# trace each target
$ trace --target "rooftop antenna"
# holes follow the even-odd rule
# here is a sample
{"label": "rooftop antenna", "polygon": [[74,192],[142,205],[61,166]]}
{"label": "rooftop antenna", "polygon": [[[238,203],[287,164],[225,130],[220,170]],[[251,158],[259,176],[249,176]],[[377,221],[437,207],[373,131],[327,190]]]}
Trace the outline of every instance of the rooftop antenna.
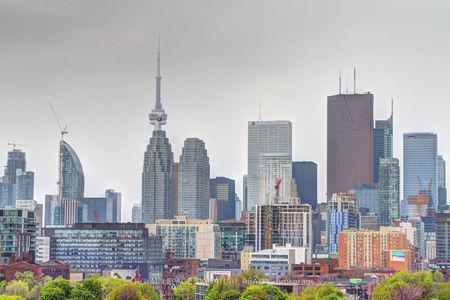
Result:
{"label": "rooftop antenna", "polygon": [[64,140],[64,135],[67,134],[68,134],[67,125],[64,126],[64,128],[61,124],[61,123],[58,118],[53,106],[51,102],[49,102],[49,105],[51,109],[53,115],[55,119],[60,130],[61,138],[61,140]]}
{"label": "rooftop antenna", "polygon": [[17,147],[24,147],[27,145],[21,144],[16,143],[8,142],[8,145],[13,147],[13,150],[16,150]]}
{"label": "rooftop antenna", "polygon": [[348,79],[346,76],[346,94],[348,94]]}
{"label": "rooftop antenna", "polygon": [[391,117],[393,117],[393,112],[394,104],[394,100],[395,99],[391,98]]}
{"label": "rooftop antenna", "polygon": [[262,116],[261,101],[261,97],[259,94],[259,117],[258,121],[262,121]]}
{"label": "rooftop antenna", "polygon": [[353,73],[354,77],[354,94],[356,94],[356,67],[354,67],[354,75]]}
{"label": "rooftop antenna", "polygon": [[341,84],[342,86],[341,80],[342,74],[340,73],[342,73],[340,69],[339,71],[339,94],[341,94]]}

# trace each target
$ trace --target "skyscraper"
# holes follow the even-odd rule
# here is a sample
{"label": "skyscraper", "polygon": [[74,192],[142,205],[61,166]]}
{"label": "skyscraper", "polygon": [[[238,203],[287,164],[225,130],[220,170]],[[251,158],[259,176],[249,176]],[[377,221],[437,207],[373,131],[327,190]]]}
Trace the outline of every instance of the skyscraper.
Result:
{"label": "skyscraper", "polygon": [[399,160],[396,158],[380,158],[378,193],[378,212],[379,224],[382,226],[390,226],[394,220],[400,218],[400,173]]}
{"label": "skyscraper", "polygon": [[16,172],[16,199],[19,200],[33,200],[34,198],[34,173],[32,172],[26,171],[19,169]]}
{"label": "skyscraper", "polygon": [[437,213],[436,216],[436,257],[439,262],[448,262],[450,259],[450,213]]}
{"label": "skyscraper", "polygon": [[203,141],[197,138],[186,138],[180,159],[179,166],[179,185],[178,189],[179,193],[178,197],[179,201],[178,206],[180,215],[184,215],[191,219],[208,219],[209,215],[209,179],[210,173],[209,158]]}
{"label": "skyscraper", "polygon": [[379,182],[380,163],[380,159],[385,158],[389,158],[393,157],[393,102],[391,102],[391,115],[389,119],[385,120],[376,120],[375,124],[375,128],[373,130],[373,179],[375,183]]}
{"label": "skyscraper", "polygon": [[134,204],[132,207],[132,223],[142,223],[142,213],[141,204]]}
{"label": "skyscraper", "polygon": [[338,253],[338,237],[340,232],[347,229],[359,229],[360,224],[359,223],[360,218],[359,215],[359,207],[357,198],[354,195],[345,193],[341,193],[337,194],[333,194],[331,198],[327,202],[328,209],[327,213],[328,235],[328,247],[330,253]]}
{"label": "skyscraper", "polygon": [[6,182],[8,183],[15,184],[16,182],[16,178],[17,170],[22,170],[24,173],[26,169],[26,163],[25,152],[23,152],[19,149],[12,149],[14,150],[8,152],[7,163],[7,167],[6,165],[5,172]]}
{"label": "skyscraper", "polygon": [[291,201],[291,192],[292,170],[292,158],[291,154],[285,153],[265,153],[260,155],[259,175],[260,185],[259,183],[260,193],[259,200],[261,204],[270,204],[275,203],[276,193],[275,185],[277,180],[281,179],[278,193],[279,193],[277,201],[279,203],[287,203]]}
{"label": "skyscraper", "polygon": [[[45,226],[59,224],[60,216],[56,214],[58,214],[59,213],[58,196],[56,195],[45,195]],[[57,223],[54,221],[57,220]]]}
{"label": "skyscraper", "polygon": [[305,203],[310,204],[313,210],[315,210],[317,206],[317,164],[313,162],[307,161],[302,161],[298,162],[292,162],[292,175],[295,180],[297,187],[298,196],[301,200],[301,203]]}
{"label": "skyscraper", "polygon": [[366,183],[372,183],[373,179],[373,148],[372,144],[373,128],[373,94],[368,93],[366,94],[340,94],[328,97],[327,151],[327,197],[331,198],[332,194],[344,192],[354,188],[357,184]]}
{"label": "skyscraper", "polygon": [[248,194],[248,177],[249,176],[245,175],[243,177],[243,206],[242,211],[243,213],[247,212]]}
{"label": "skyscraper", "polygon": [[59,178],[60,199],[67,199],[81,201],[84,196],[84,174],[83,170],[82,165],[78,156],[72,147],[65,141],[61,140],[60,146],[61,168]]}
{"label": "skyscraper", "polygon": [[105,197],[84,197],[81,203],[82,207],[82,220],[79,222],[88,223],[121,223],[121,193],[116,192],[111,189],[105,190]]}
{"label": "skyscraper", "polygon": [[158,42],[157,74],[156,79],[156,100],[155,107],[149,115],[150,124],[154,125],[153,133],[144,156],[144,163],[142,177],[142,222],[147,223],[154,223],[156,219],[169,219],[173,217],[173,153],[168,139],[165,132],[160,127],[166,124],[167,116],[161,102],[161,86],[160,61],[159,40]]}
{"label": "skyscraper", "polygon": [[7,159],[7,164],[5,168],[4,176],[0,178],[0,207],[15,207],[16,199],[25,200],[32,200],[34,195],[34,173],[32,172],[26,171],[26,157],[25,152],[23,152],[19,149],[14,149],[8,152]]}
{"label": "skyscraper", "polygon": [[438,210],[439,212],[443,212],[448,208],[447,201],[446,177],[446,163],[442,156],[440,154],[438,157]]}
{"label": "skyscraper", "polygon": [[218,177],[210,179],[210,198],[217,199],[217,221],[234,220],[236,215],[236,202],[235,185],[235,181],[231,179],[223,177]]}
{"label": "skyscraper", "polygon": [[428,189],[428,184],[430,188],[430,206],[437,210],[438,194],[437,190],[438,184],[438,165],[437,134],[433,133],[405,133],[403,136],[403,166],[404,170],[403,173],[404,191],[403,196],[405,200],[412,196],[417,196],[420,191]]}
{"label": "skyscraper", "polygon": [[65,141],[61,139],[60,144],[60,160],[59,165],[60,165],[58,186],[59,190],[58,197],[58,205],[55,209],[58,211],[53,215],[56,217],[54,224],[59,225],[70,225],[77,222],[81,219],[81,202],[84,196],[84,172],[79,158],[71,146]]}
{"label": "skyscraper", "polygon": [[[249,211],[254,211],[257,204],[262,204],[260,197],[260,166],[262,155],[267,154],[281,154],[290,156],[292,161],[292,125],[290,121],[260,121],[250,121],[248,124],[248,162],[247,185],[248,190],[247,199],[247,204],[246,209]],[[274,181],[271,185],[275,185]]]}

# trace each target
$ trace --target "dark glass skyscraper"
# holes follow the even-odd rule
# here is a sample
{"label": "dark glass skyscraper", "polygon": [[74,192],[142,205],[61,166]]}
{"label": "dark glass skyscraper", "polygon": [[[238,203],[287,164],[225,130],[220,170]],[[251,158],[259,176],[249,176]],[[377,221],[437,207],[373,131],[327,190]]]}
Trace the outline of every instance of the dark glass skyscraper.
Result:
{"label": "dark glass skyscraper", "polygon": [[373,132],[373,179],[375,183],[379,182],[380,163],[380,159],[393,157],[393,111],[391,108],[391,115],[389,119],[385,120],[376,120],[375,125]]}
{"label": "dark glass skyscraper", "polygon": [[339,193],[347,191],[362,183],[373,183],[373,104],[374,98],[373,94],[358,94],[340,94],[328,97],[327,151],[327,197],[330,199],[333,193]]}
{"label": "dark glass skyscraper", "polygon": [[8,151],[7,165],[5,169],[5,174],[6,180],[4,180],[8,183],[15,184],[16,182],[16,173],[19,169],[25,172],[26,168],[26,163],[25,152],[23,152],[19,149],[13,149],[13,151]]}
{"label": "dark glass skyscraper", "polygon": [[14,149],[8,152],[7,159],[7,164],[5,167],[4,177],[0,177],[0,207],[15,207],[16,200],[33,200],[34,194],[34,173],[32,172],[26,171],[26,157],[25,152],[23,152],[19,149]]}
{"label": "dark glass skyscraper", "polygon": [[217,177],[210,180],[210,198],[217,199],[217,221],[234,220],[236,215],[236,202],[235,185],[235,181],[231,179],[223,177]]}
{"label": "dark glass skyscraper", "polygon": [[446,163],[442,156],[440,154],[438,157],[438,211],[440,212],[444,212],[448,209],[447,200],[446,178]]}
{"label": "dark glass skyscraper", "polygon": [[184,215],[191,219],[209,219],[209,180],[210,172],[209,159],[204,141],[197,138],[186,138],[180,159],[179,166],[179,197],[178,195],[179,202],[178,207],[180,215]]}
{"label": "dark glass skyscraper", "polygon": [[378,190],[378,212],[379,224],[382,226],[390,226],[394,220],[400,218],[400,171],[399,160],[396,158],[382,158],[380,161],[380,166]]}
{"label": "dark glass skyscraper", "polygon": [[298,196],[301,200],[301,203],[305,203],[310,204],[313,210],[315,210],[317,205],[317,164],[313,162],[305,161],[299,162],[292,162],[292,176],[296,183]]}
{"label": "dark glass skyscraper", "polygon": [[165,132],[161,128],[162,125],[166,124],[167,116],[161,102],[161,86],[160,61],[159,40],[158,42],[158,54],[157,65],[156,88],[156,100],[155,107],[149,115],[150,124],[154,125],[153,133],[144,156],[144,163],[142,177],[142,222],[147,223],[153,223],[158,219],[171,219],[173,216],[173,155],[170,144]]}

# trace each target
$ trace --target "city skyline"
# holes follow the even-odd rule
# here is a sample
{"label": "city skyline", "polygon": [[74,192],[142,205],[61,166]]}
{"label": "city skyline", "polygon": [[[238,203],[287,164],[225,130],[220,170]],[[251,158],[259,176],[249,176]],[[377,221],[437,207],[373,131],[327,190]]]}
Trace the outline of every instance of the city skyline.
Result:
{"label": "city skyline", "polygon": [[[94,25],[97,35],[105,38],[91,46],[90,27],[66,24],[64,29],[74,31],[69,40],[57,27],[50,30],[50,46],[45,38],[38,41],[31,38],[36,32],[41,35],[49,28],[31,26],[42,19],[48,7],[18,7],[13,4],[2,4],[0,30],[11,38],[3,57],[5,67],[0,73],[4,86],[0,92],[2,106],[17,110],[28,107],[21,116],[5,116],[1,121],[0,151],[3,163],[11,141],[26,144],[22,151],[27,152],[27,168],[35,172],[35,199],[43,204],[45,195],[56,192],[59,132],[47,104],[53,102],[61,120],[70,127],[66,139],[74,148],[82,161],[86,177],[86,194],[99,197],[106,188],[115,188],[123,193],[124,220],[130,220],[132,203],[140,202],[140,176],[142,169],[142,152],[150,134],[147,116],[154,100],[154,53],[158,31],[161,35],[165,64],[164,104],[172,119],[166,128],[176,158],[180,156],[184,138],[197,137],[206,142],[211,166],[211,177],[223,176],[235,179],[237,192],[242,200],[242,175],[246,174],[246,122],[258,118],[258,102],[261,95],[263,120],[290,120],[293,125],[293,160],[308,160],[318,163],[318,202],[325,201],[326,165],[326,96],[337,93],[339,68],[343,70],[344,81],[352,82],[351,70],[357,66],[357,92],[371,91],[375,96],[374,120],[389,117],[389,101],[393,98],[396,113],[394,131],[394,157],[402,158],[402,133],[416,131],[437,132],[439,137],[438,151],[446,160],[450,155],[450,141],[445,137],[449,134],[445,112],[450,109],[448,101],[449,64],[444,53],[449,53],[448,26],[442,26],[448,7],[436,8],[436,15],[431,8],[412,3],[409,12],[404,12],[403,7],[376,5],[366,18],[381,29],[379,33],[360,19],[363,6],[353,5],[354,18],[346,25],[339,22],[340,16],[348,7],[333,7],[338,16],[320,13],[321,4],[312,5],[313,16],[336,25],[334,29],[319,27],[324,33],[320,39],[304,31],[301,19],[308,20],[299,6],[288,17],[301,16],[289,21],[294,28],[284,35],[273,35],[285,27],[261,28],[269,33],[266,39],[256,27],[247,26],[242,34],[234,24],[230,30],[235,36],[228,36],[223,26],[230,23],[219,18],[215,31],[198,27],[202,21],[212,21],[188,6],[186,16],[199,19],[199,24],[180,18],[188,26],[171,26],[183,9],[173,11],[164,5],[157,7],[165,12],[161,15],[144,9],[128,8],[137,18],[125,18],[128,28],[113,22],[126,6],[112,8],[109,16],[98,11],[106,24],[115,26],[123,39],[115,38],[104,24],[88,17],[87,24]],[[54,8],[56,12],[75,20],[82,8],[61,5]],[[26,30],[13,37],[3,22],[12,22],[14,28],[23,26]],[[328,47],[340,47],[331,57],[321,61]],[[230,6],[224,5],[209,8],[212,17]],[[373,51],[379,58],[358,51],[380,43]],[[422,17],[430,21],[420,30],[414,20]],[[440,47],[415,44],[424,39],[440,45]],[[281,10],[274,10],[274,23],[282,17]],[[249,58],[257,45],[263,46],[253,59]],[[238,26],[248,16],[237,13]],[[330,39],[337,31],[342,33],[342,40]],[[264,12],[258,9],[255,18],[266,17]],[[395,25],[398,17],[402,18],[404,26]],[[415,49],[415,53],[404,53],[408,46]],[[385,25],[378,20],[378,13],[382,14]],[[176,15],[164,20],[171,11]],[[49,18],[50,25],[59,18]],[[250,39],[243,44],[243,34]],[[318,53],[312,53],[311,46],[318,49]],[[386,28],[393,29],[382,37]],[[193,40],[188,43],[183,34]]]}

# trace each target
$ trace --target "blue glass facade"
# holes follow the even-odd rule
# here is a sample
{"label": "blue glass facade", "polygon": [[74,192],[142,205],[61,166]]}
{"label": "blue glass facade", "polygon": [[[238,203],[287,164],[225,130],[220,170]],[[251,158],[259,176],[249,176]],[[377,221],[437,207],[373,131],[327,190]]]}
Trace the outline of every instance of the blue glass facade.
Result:
{"label": "blue glass facade", "polygon": [[76,272],[93,273],[99,273],[104,270],[119,269],[139,269],[142,278],[147,279],[157,277],[162,273],[162,253],[161,238],[149,234],[144,224],[124,223],[94,224],[89,223],[84,224],[76,224],[69,228],[45,228],[45,235],[50,237],[50,259],[66,262],[71,265],[71,269]]}
{"label": "blue glass facade", "polygon": [[437,209],[437,200],[438,193],[437,189],[438,185],[438,178],[437,159],[438,155],[437,134],[433,133],[405,133],[403,137],[403,171],[404,189],[403,198],[406,199],[411,196],[416,196],[420,190],[427,189],[430,183],[431,200],[432,204],[431,206]]}
{"label": "blue glass facade", "polygon": [[236,215],[236,204],[235,185],[235,181],[231,179],[223,177],[217,177],[210,180],[210,197],[217,200],[217,221],[230,220],[234,220]]}
{"label": "blue glass facade", "polygon": [[313,210],[315,210],[317,206],[317,164],[313,162],[303,161],[299,162],[292,162],[292,176],[296,183],[297,187],[298,196],[301,200],[301,204],[310,204]]}

